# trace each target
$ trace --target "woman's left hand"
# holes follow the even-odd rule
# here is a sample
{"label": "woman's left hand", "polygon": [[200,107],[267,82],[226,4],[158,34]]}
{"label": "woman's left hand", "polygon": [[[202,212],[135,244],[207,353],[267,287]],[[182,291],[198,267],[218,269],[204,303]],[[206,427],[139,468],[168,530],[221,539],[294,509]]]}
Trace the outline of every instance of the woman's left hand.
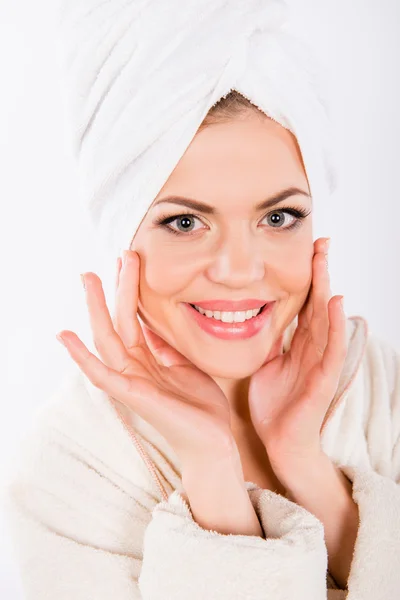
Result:
{"label": "woman's left hand", "polygon": [[268,457],[276,475],[284,482],[296,468],[306,463],[314,462],[321,457],[320,432],[327,410],[336,392],[347,352],[346,327],[346,317],[341,307],[341,296],[331,297],[329,276],[325,252],[325,238],[320,238],[315,242],[312,269],[312,283],[309,294],[298,316],[298,324],[288,352],[280,354],[263,366],[251,377],[249,391],[249,405],[252,422],[267,451]]}

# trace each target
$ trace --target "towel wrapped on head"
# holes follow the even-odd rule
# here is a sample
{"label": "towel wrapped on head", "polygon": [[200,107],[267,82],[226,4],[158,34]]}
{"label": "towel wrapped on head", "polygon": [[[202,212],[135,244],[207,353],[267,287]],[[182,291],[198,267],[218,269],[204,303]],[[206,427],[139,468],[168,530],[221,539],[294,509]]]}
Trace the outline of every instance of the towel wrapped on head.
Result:
{"label": "towel wrapped on head", "polygon": [[288,29],[288,6],[280,0],[60,0],[58,18],[59,36],[58,56],[61,69],[61,81],[68,106],[74,152],[78,162],[82,196],[97,234],[113,261],[130,247],[134,236],[148,209],[188,147],[209,110],[232,90],[238,91],[268,116],[293,133],[299,146],[315,208],[334,191],[336,184],[328,112],[322,91],[322,71],[308,47]]}

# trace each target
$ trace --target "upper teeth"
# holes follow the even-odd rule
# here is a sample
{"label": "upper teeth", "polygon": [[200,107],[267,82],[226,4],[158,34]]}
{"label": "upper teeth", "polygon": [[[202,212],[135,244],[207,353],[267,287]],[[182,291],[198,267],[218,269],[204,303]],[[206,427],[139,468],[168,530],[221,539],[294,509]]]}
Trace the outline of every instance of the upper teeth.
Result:
{"label": "upper teeth", "polygon": [[199,312],[207,317],[222,321],[223,322],[243,322],[254,317],[260,313],[261,308],[244,311],[233,311],[235,312],[217,311],[205,310],[200,307],[196,305],[193,305]]}

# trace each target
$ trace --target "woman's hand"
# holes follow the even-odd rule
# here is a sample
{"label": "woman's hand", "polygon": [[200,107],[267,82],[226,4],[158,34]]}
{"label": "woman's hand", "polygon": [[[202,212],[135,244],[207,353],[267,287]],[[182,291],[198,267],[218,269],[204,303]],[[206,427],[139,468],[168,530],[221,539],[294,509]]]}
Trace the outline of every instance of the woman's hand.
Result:
{"label": "woman's hand", "polygon": [[233,436],[230,427],[230,415],[228,401],[214,380],[198,368],[148,328],[140,325],[137,315],[140,259],[138,253],[125,250],[126,260],[116,278],[116,314],[112,321],[106,303],[101,280],[94,272],[85,273],[86,297],[94,343],[101,360],[91,353],[74,332],[66,330],[62,331],[62,339],[72,358],[92,383],[114,399],[129,407],[158,430],[173,447],[180,459],[183,468],[207,457],[236,456]]}
{"label": "woman's hand", "polygon": [[273,469],[282,482],[286,481],[295,468],[306,462],[314,461],[321,455],[320,438],[320,430],[327,410],[336,392],[347,351],[346,332],[346,317],[341,308],[341,296],[331,297],[329,277],[324,247],[324,239],[320,238],[315,243],[312,270],[312,283],[309,295],[298,316],[298,325],[294,334],[289,351],[279,355],[259,369],[251,378],[249,390],[249,406],[253,424],[266,449]]}

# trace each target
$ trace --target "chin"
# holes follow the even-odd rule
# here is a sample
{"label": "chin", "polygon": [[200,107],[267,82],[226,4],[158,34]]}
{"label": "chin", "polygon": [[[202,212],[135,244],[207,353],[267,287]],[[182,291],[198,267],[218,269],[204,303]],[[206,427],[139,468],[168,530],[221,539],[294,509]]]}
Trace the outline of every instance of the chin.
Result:
{"label": "chin", "polygon": [[241,380],[252,376],[262,365],[265,359],[262,359],[257,362],[253,361],[238,361],[227,363],[223,361],[198,361],[192,358],[191,361],[200,369],[208,375],[213,378],[232,380]]}

